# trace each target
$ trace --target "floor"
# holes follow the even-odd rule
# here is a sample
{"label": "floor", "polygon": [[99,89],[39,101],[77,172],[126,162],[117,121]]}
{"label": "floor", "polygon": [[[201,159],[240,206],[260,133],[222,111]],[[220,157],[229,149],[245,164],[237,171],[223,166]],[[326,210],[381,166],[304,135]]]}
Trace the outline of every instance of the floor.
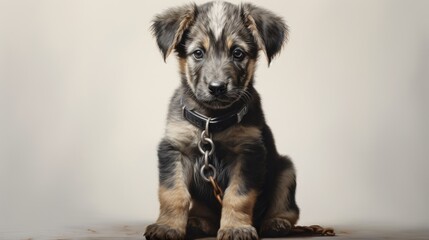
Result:
{"label": "floor", "polygon": [[[30,233],[17,231],[5,232],[0,232],[0,240],[13,240],[17,239],[22,240],[67,240],[71,239],[82,240],[107,240],[111,239],[120,240],[140,240],[144,239],[143,234],[146,224],[129,224],[127,225],[95,225],[88,227],[78,227],[59,230],[60,229],[49,229],[34,231]],[[387,230],[387,228],[366,228],[349,226],[351,227],[335,227],[337,236],[333,237],[298,237],[282,238],[287,240],[307,239],[338,240],[363,239],[377,240],[380,239],[390,239],[394,240],[399,239],[414,240],[429,239],[429,229],[411,230]],[[206,240],[211,240],[216,238],[206,238]]]}

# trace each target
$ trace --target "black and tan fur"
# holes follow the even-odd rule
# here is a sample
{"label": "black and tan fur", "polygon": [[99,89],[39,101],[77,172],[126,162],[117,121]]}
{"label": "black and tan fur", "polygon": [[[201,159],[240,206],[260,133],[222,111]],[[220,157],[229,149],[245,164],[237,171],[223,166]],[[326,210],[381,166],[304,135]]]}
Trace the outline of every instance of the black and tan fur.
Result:
{"label": "black and tan fur", "polygon": [[[258,237],[279,237],[286,236],[299,217],[299,209],[295,201],[296,184],[294,167],[290,159],[277,153],[272,133],[265,121],[258,93],[253,87],[255,66],[260,50],[264,52],[269,63],[280,50],[287,37],[287,27],[282,19],[269,11],[250,4],[235,5],[224,2],[217,1],[199,5],[192,4],[168,10],[154,18],[152,29],[164,59],[172,52],[177,52],[180,68],[181,84],[172,97],[168,114],[166,132],[159,146],[159,185],[160,214],[156,223],[147,227],[145,235],[147,239],[180,239],[207,236],[215,236],[219,239],[258,239]],[[218,172],[216,180],[224,191],[223,206],[216,201],[210,184],[202,180],[199,170],[202,165],[201,154],[197,149],[197,143],[202,131],[184,119],[182,113],[182,102],[188,107],[204,115],[214,117],[239,110],[244,104],[248,104],[248,112],[240,123],[213,135],[216,148],[213,164]],[[224,84],[226,90],[221,94],[215,95],[209,91],[209,85],[214,82]]]}

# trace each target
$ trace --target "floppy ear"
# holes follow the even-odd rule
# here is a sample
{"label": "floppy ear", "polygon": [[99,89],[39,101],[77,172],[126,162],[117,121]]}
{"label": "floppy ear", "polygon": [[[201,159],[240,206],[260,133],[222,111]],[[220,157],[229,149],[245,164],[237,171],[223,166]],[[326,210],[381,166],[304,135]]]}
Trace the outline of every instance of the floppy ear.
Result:
{"label": "floppy ear", "polygon": [[242,15],[244,19],[246,25],[250,30],[258,45],[260,49],[264,51],[266,55],[269,65],[274,56],[279,53],[284,43],[287,39],[288,33],[288,28],[283,19],[271,12],[265,9],[254,6],[253,4],[246,3],[241,5]]}
{"label": "floppy ear", "polygon": [[153,21],[151,28],[152,32],[156,38],[159,47],[163,55],[165,61],[174,48],[180,43],[184,33],[190,26],[194,20],[196,14],[197,8],[195,4],[191,4],[180,7],[169,9],[162,13],[156,16]]}

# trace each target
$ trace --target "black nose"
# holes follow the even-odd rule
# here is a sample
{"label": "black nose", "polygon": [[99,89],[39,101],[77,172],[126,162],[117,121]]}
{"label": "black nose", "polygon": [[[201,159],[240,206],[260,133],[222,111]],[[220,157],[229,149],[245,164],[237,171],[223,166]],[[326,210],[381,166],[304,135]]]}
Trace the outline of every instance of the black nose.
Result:
{"label": "black nose", "polygon": [[210,83],[208,87],[211,94],[215,96],[219,96],[226,93],[227,88],[227,84],[223,82],[219,81],[214,81],[210,82]]}

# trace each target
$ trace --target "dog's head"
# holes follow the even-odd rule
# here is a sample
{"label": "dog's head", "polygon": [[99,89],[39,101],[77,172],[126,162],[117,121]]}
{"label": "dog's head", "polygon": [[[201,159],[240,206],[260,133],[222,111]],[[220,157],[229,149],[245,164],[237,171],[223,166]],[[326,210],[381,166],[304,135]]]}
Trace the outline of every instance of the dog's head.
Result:
{"label": "dog's head", "polygon": [[221,109],[229,106],[236,101],[246,95],[246,91],[253,82],[253,77],[259,49],[265,53],[269,64],[274,56],[279,52],[287,37],[287,27],[281,18],[266,10],[250,4],[235,5],[225,2],[215,1],[198,6],[194,4],[171,9],[155,17],[152,27],[153,32],[165,60],[172,51],[177,52],[183,83],[190,89],[195,99],[207,107]]}

